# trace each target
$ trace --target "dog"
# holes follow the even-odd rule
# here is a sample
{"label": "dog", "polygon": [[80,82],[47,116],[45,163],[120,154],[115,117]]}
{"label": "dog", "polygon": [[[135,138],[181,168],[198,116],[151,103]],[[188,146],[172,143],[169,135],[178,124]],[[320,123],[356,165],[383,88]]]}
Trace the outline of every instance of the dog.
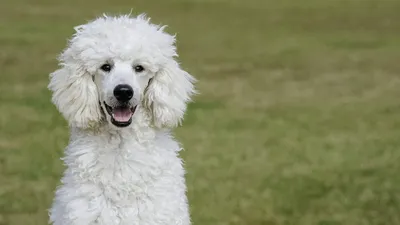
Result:
{"label": "dog", "polygon": [[59,57],[59,69],[50,74],[50,82],[48,87],[52,93],[52,102],[68,122],[70,130],[70,139],[63,158],[66,168],[49,213],[50,223],[57,225],[191,225],[183,163],[179,156],[180,146],[170,131],[181,124],[188,104],[196,91],[194,87],[196,80],[192,75],[182,69],[176,59],[175,36],[164,31],[165,27],[154,24],[143,14],[135,17],[131,15],[109,16],[105,15],[75,28],[75,33]]}

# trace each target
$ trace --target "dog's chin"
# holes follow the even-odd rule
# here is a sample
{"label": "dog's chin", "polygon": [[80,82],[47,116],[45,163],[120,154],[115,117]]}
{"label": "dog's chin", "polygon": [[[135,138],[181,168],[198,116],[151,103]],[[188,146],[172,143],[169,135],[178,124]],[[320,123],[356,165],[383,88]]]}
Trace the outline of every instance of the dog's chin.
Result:
{"label": "dog's chin", "polygon": [[130,120],[125,122],[116,121],[112,116],[111,118],[111,123],[117,127],[124,128],[122,127],[127,127],[131,124],[132,120],[132,118],[128,119]]}
{"label": "dog's chin", "polygon": [[116,106],[114,107],[110,106],[104,102],[104,105],[108,114],[110,117],[110,121],[114,126],[122,128],[124,127],[128,127],[132,122],[132,117],[136,111],[137,105],[132,107],[133,106],[126,105]]}

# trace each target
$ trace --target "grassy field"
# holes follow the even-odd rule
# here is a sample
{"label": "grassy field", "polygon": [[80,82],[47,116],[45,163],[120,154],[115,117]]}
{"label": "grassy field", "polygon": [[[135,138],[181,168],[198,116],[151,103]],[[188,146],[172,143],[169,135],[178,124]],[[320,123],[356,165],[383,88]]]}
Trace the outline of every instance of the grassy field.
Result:
{"label": "grassy field", "polygon": [[199,79],[198,88],[201,93],[189,108],[184,125],[175,132],[187,150],[182,153],[186,163],[190,203],[194,225],[397,225],[400,221],[400,0],[182,0],[136,1],[76,0],[62,1],[40,0],[1,0],[0,8],[0,225],[41,225],[47,223],[47,212],[63,168],[60,159],[68,138],[66,123],[50,102],[50,94],[47,88],[48,74],[56,68],[56,57],[73,31],[72,27],[85,22],[104,12],[118,13],[145,12],[157,23],[169,24],[169,31],[178,34],[178,47],[183,67]]}

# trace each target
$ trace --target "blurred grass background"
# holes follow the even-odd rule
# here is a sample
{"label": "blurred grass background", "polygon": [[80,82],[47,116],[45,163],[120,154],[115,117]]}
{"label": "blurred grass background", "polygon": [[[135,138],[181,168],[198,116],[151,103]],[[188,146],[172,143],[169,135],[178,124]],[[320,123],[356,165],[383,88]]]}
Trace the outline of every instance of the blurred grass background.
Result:
{"label": "blurred grass background", "polygon": [[169,25],[169,31],[178,35],[178,49],[183,67],[199,79],[198,88],[201,93],[189,108],[184,125],[176,131],[179,140],[183,142],[186,149],[182,154],[186,162],[188,191],[194,224],[205,225],[391,225],[400,224],[400,4],[399,0],[179,0],[139,1],[74,0],[66,1],[37,0],[1,0],[0,5],[0,225],[38,225],[47,223],[47,211],[63,169],[60,158],[68,139],[66,123],[50,102],[50,94],[46,87],[49,73],[56,69],[56,58],[73,32],[72,26],[84,23],[105,12],[115,13],[146,12],[155,22]]}

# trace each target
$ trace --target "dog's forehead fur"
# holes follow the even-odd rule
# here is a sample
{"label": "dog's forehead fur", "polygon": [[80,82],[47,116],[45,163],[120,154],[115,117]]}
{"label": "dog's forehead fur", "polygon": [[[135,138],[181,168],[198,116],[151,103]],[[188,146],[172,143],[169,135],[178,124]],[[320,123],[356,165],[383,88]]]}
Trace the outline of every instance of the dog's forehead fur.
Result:
{"label": "dog's forehead fur", "polygon": [[167,60],[176,56],[175,36],[169,34],[164,31],[165,26],[161,26],[150,23],[150,20],[143,15],[137,17],[123,16],[115,17],[103,16],[86,24],[75,27],[76,32],[70,40],[68,48],[63,52],[59,58],[61,62],[70,61],[76,61],[81,64],[84,63],[88,71],[98,67],[107,60],[116,60],[133,61],[138,60],[143,63],[158,67],[162,66]]}

